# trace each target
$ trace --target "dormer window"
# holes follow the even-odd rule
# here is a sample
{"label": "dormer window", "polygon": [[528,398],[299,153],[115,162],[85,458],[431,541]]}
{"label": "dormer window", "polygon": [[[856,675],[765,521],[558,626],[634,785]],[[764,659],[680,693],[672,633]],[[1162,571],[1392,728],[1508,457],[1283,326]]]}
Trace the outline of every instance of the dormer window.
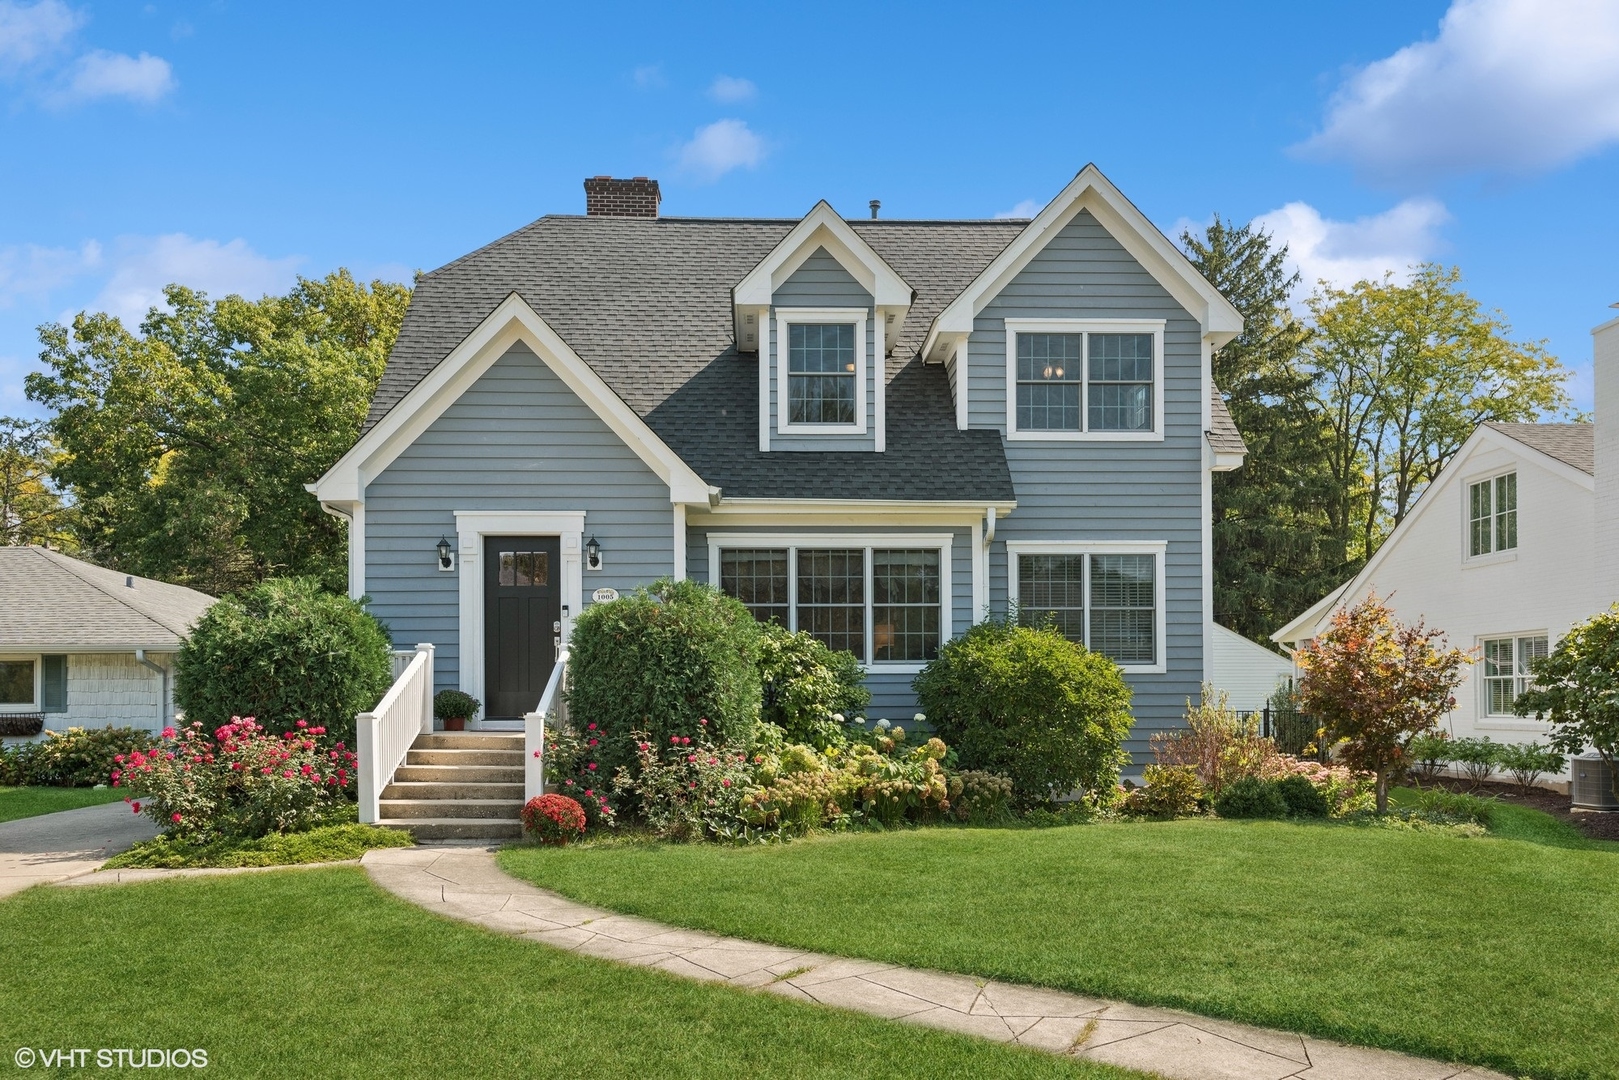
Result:
{"label": "dormer window", "polygon": [[828,424],[851,425],[855,423],[857,389],[854,326],[848,323],[789,324],[788,395],[789,422],[793,424]]}
{"label": "dormer window", "polygon": [[1121,440],[1162,439],[1162,362],[1164,322],[1157,320],[1106,321],[1074,319],[1052,320],[1006,319],[1008,370],[1008,438],[1030,440]]}

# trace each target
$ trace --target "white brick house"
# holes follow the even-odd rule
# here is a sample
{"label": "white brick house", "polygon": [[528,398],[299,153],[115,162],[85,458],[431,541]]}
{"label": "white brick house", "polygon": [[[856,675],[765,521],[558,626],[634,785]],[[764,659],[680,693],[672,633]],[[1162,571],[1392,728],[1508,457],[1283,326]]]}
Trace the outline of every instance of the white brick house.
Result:
{"label": "white brick house", "polygon": [[38,547],[4,547],[0,549],[0,733],[24,738],[42,728],[125,726],[159,730],[174,720],[172,661],[185,635],[215,599],[189,588],[117,573]]}

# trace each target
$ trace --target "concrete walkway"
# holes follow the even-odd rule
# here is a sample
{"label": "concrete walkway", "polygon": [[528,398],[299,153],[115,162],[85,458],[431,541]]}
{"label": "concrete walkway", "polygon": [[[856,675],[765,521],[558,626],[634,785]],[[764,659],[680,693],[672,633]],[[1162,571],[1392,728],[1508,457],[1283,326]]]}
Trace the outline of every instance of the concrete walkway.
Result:
{"label": "concrete walkway", "polygon": [[37,884],[61,880],[92,872],[112,856],[157,835],[158,830],[148,818],[134,814],[128,805],[117,802],[0,823],[0,898]]}
{"label": "concrete walkway", "polygon": [[1474,1080],[1507,1080],[1502,1074],[1195,1016],[1037,988],[770,946],[668,926],[583,905],[517,880],[500,870],[489,849],[408,848],[372,850],[361,861],[376,884],[433,912],[507,934],[596,957],[658,969],[687,978],[730,985],[1154,1073],[1179,1080],[1443,1080],[1464,1076]]}

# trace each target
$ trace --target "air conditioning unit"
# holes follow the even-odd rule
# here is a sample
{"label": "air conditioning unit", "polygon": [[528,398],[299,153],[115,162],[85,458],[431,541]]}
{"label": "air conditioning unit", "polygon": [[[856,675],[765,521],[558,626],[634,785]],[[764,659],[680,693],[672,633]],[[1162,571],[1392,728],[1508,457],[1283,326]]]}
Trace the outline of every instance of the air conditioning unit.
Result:
{"label": "air conditioning unit", "polygon": [[1572,804],[1575,808],[1610,811],[1619,809],[1619,797],[1614,794],[1614,770],[1595,752],[1574,756],[1570,762],[1573,778],[1571,788]]}

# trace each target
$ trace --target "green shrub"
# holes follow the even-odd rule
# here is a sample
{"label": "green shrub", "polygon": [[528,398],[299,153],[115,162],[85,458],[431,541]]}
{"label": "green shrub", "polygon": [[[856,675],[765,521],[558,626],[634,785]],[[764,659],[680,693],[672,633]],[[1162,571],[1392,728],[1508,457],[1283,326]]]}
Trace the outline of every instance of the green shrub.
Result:
{"label": "green shrub", "polygon": [[1275,781],[1276,789],[1286,806],[1288,816],[1296,818],[1327,818],[1332,808],[1326,794],[1303,775],[1294,774]]}
{"label": "green shrub", "polygon": [[86,787],[107,783],[118,756],[148,750],[158,743],[157,737],[144,729],[107,727],[100,729],[71,728],[64,732],[46,732],[44,740],[0,749],[0,785]]}
{"label": "green shrub", "polygon": [[1453,743],[1448,733],[1441,731],[1420,734],[1411,741],[1408,753],[1414,769],[1422,779],[1431,781],[1439,776],[1453,759]]}
{"label": "green shrub", "polygon": [[1567,763],[1565,757],[1556,751],[1536,742],[1528,744],[1501,744],[1497,750],[1497,761],[1501,769],[1511,774],[1518,785],[1521,793],[1527,794],[1541,774],[1561,772]]}
{"label": "green shrub", "polygon": [[323,591],[313,578],[286,578],[265,580],[240,596],[221,599],[203,616],[179,651],[175,669],[175,697],[187,716],[211,729],[237,716],[250,717],[273,730],[287,730],[299,719],[327,729],[335,738],[353,743],[356,714],[375,707],[391,683],[390,642],[385,628],[359,602]]}
{"label": "green shrub", "polygon": [[477,713],[481,703],[470,695],[456,689],[447,689],[438,692],[433,699],[433,711],[435,718],[440,720],[461,719],[469,719]]}
{"label": "green shrub", "polygon": [[1204,789],[1195,766],[1154,764],[1144,767],[1145,786],[1131,791],[1121,809],[1130,814],[1167,820],[1198,814],[1203,809]]}
{"label": "green shrub", "polygon": [[577,618],[571,640],[569,707],[574,724],[594,725],[596,775],[613,778],[620,767],[637,768],[636,742],[644,740],[663,746],[674,736],[702,736],[718,745],[732,744],[749,750],[755,741],[760,706],[759,625],[741,603],[702,583],[663,579],[613,602],[590,605]]}
{"label": "green shrub", "polygon": [[1449,753],[1450,760],[1462,766],[1463,771],[1475,789],[1490,777],[1500,760],[1501,745],[1493,743],[1488,736],[1481,738],[1463,738],[1452,741]]}
{"label": "green shrub", "polygon": [[1260,780],[1254,777],[1244,777],[1225,787],[1215,800],[1215,810],[1222,818],[1242,818],[1279,819],[1287,817],[1289,808],[1277,782]]}
{"label": "green shrub", "polygon": [[[951,814],[958,820],[975,824],[994,824],[1006,821],[1012,817],[1011,808],[1013,785],[1009,778],[997,774],[973,770],[962,770],[950,779],[951,803]],[[959,780],[959,793],[955,788]]]}
{"label": "green shrub", "polygon": [[1031,628],[993,619],[977,625],[945,645],[913,682],[925,713],[939,735],[956,750],[960,766],[1010,776],[1018,808],[1042,807],[1078,789],[1094,800],[1110,798],[1127,757],[1121,746],[1131,727],[1130,689],[1113,661],[1069,641],[1052,627]]}
{"label": "green shrub", "polygon": [[810,745],[818,749],[847,744],[847,721],[864,713],[872,697],[863,684],[864,672],[858,659],[850,652],[832,649],[805,631],[794,633],[773,622],[761,627],[758,666],[763,698],[762,719],[782,729],[785,741]]}
{"label": "green shrub", "polygon": [[1411,810],[1417,815],[1434,824],[1473,823],[1487,828],[1492,824],[1495,804],[1493,800],[1481,798],[1469,794],[1452,792],[1436,788],[1422,791],[1417,796]]}

